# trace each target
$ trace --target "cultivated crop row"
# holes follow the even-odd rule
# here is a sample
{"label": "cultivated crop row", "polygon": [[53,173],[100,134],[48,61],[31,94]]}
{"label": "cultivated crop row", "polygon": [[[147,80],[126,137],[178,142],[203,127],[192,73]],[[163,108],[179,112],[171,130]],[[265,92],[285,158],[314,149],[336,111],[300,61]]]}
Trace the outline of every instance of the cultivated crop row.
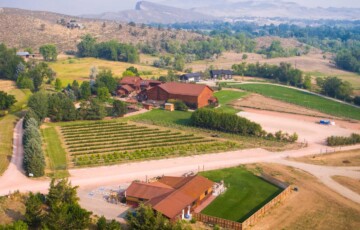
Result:
{"label": "cultivated crop row", "polygon": [[76,166],[86,166],[108,164],[112,164],[116,163],[129,161],[134,160],[147,159],[151,159],[164,157],[171,156],[179,156],[190,155],[195,153],[200,154],[211,152],[225,151],[239,147],[233,142],[212,142],[210,143],[194,144],[190,144],[179,146],[154,148],[138,150],[132,152],[124,151],[116,151],[111,153],[103,154],[94,154],[79,156],[75,156],[73,159],[73,164]]}
{"label": "cultivated crop row", "polygon": [[98,122],[94,123],[88,123],[84,126],[80,125],[69,125],[61,127],[61,132],[66,144],[67,150],[70,154],[73,160],[75,166],[104,164],[113,163],[131,160],[153,158],[157,158],[176,155],[185,155],[222,150],[223,151],[233,148],[236,144],[229,142],[219,142],[212,139],[202,137],[191,134],[186,134],[179,132],[175,132],[168,130],[162,130],[134,125],[125,123],[113,122]]}

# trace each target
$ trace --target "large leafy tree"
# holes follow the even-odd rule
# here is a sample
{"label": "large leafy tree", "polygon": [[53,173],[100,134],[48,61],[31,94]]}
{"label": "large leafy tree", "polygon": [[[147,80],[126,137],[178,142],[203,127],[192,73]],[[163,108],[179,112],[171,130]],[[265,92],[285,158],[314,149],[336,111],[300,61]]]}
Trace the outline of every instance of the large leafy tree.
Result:
{"label": "large leafy tree", "polygon": [[116,99],[113,103],[113,116],[117,117],[125,115],[127,112],[127,104],[125,102],[117,100]]}
{"label": "large leafy tree", "polygon": [[55,45],[51,44],[47,44],[40,47],[39,51],[42,55],[45,61],[56,61],[57,59],[57,49]]}
{"label": "large leafy tree", "polygon": [[88,100],[91,95],[91,87],[89,82],[85,81],[81,84],[80,89],[80,95],[82,99]]}
{"label": "large leafy tree", "polygon": [[96,85],[99,86],[105,86],[108,90],[111,93],[115,92],[116,88],[117,90],[117,85],[118,85],[116,81],[113,76],[113,74],[111,70],[102,70],[98,75],[96,81]]}
{"label": "large leafy tree", "polygon": [[96,43],[96,39],[89,34],[87,34],[83,36],[81,42],[77,45],[78,51],[78,56],[83,57],[92,57],[96,56],[96,46],[95,48]]}
{"label": "large leafy tree", "polygon": [[16,103],[16,100],[14,96],[13,95],[9,95],[6,93],[2,91],[0,91],[0,110],[5,109],[7,109],[15,103]]}
{"label": "large leafy tree", "polygon": [[48,114],[48,97],[47,93],[43,92],[37,92],[30,97],[28,103],[29,108],[31,108],[36,114],[40,120],[43,120]]}
{"label": "large leafy tree", "polygon": [[20,63],[24,63],[24,60],[20,57],[16,55],[16,50],[14,49],[8,49],[5,44],[0,43],[0,79],[5,79],[16,80],[17,75],[16,73],[17,67]]}

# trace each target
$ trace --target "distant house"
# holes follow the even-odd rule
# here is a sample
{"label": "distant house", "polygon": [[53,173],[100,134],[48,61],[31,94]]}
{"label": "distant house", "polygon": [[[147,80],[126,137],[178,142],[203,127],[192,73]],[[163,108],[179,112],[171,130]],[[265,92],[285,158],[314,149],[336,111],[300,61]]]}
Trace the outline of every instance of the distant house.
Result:
{"label": "distant house", "polygon": [[214,101],[217,101],[213,94],[213,90],[209,86],[200,84],[192,84],[173,82],[169,82],[153,87],[146,92],[147,99],[157,101],[166,101],[170,99],[180,100],[187,104],[190,108],[200,108],[206,106],[210,104]]}
{"label": "distant house", "polygon": [[199,82],[201,79],[201,74],[199,73],[188,73],[180,76],[180,80],[183,82]]}
{"label": "distant house", "polygon": [[142,78],[140,77],[130,76],[132,77],[124,77],[120,80],[119,85],[117,92],[117,95],[122,96],[127,96],[133,93],[139,93],[141,90],[141,86]]}
{"label": "distant house", "polygon": [[212,193],[213,186],[215,183],[204,177],[196,175],[197,176],[181,177],[173,177],[165,176],[155,182],[149,183],[133,182],[125,192],[126,201],[128,205],[136,206],[140,203],[144,203],[146,205],[151,205],[154,211],[159,212],[170,220],[187,219],[191,219],[191,214],[194,210],[197,207],[205,201]]}
{"label": "distant house", "polygon": [[26,61],[27,61],[32,58],[35,58],[36,56],[35,54],[31,54],[28,52],[17,52],[16,55],[21,57]]}
{"label": "distant house", "polygon": [[210,74],[211,79],[216,80],[220,80],[218,79],[225,80],[232,79],[234,74],[233,71],[229,70],[212,70],[211,69]]}
{"label": "distant house", "polygon": [[145,90],[158,85],[162,84],[162,82],[161,81],[153,80],[143,80],[140,82],[140,86],[141,90]]}

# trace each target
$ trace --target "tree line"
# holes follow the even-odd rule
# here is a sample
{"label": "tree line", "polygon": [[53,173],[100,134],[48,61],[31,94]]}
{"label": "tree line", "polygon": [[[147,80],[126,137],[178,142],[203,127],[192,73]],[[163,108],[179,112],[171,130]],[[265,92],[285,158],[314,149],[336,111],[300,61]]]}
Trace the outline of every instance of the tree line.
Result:
{"label": "tree line", "polygon": [[335,63],[338,68],[343,69],[349,71],[356,72],[360,74],[360,41],[349,48],[345,48],[339,51],[336,55],[335,59]]}
{"label": "tree line", "polygon": [[265,132],[260,125],[245,118],[239,116],[235,114],[217,111],[216,109],[202,108],[195,111],[191,116],[190,123],[194,126],[203,128],[216,130],[224,132],[237,134],[245,136],[250,136],[261,137],[266,139],[273,140],[288,142],[292,143],[298,141],[298,135],[295,133],[291,135],[279,131],[274,134]]}
{"label": "tree line", "polygon": [[114,40],[106,42],[102,42],[98,43],[95,38],[88,34],[83,36],[81,42],[77,46],[78,51],[77,55],[80,57],[94,57],[109,60],[116,61],[120,61],[132,63],[136,63],[140,61],[139,54],[137,48],[132,45],[128,44],[124,44]]}
{"label": "tree line", "polygon": [[39,116],[32,110],[29,110],[23,120],[23,126],[24,130],[23,137],[24,156],[23,163],[23,167],[25,171],[27,176],[39,177],[43,176],[45,172],[45,159],[44,154],[42,148],[42,141],[40,132],[39,127],[41,123]]}
{"label": "tree line", "polygon": [[254,64],[248,64],[244,62],[240,64],[233,64],[232,68],[235,74],[242,76],[246,76],[259,77],[276,80],[276,81],[298,87],[310,89],[311,85],[311,80],[309,76],[306,78],[301,70],[295,68],[289,63],[282,62],[279,66],[267,64],[268,63],[262,64],[258,63]]}

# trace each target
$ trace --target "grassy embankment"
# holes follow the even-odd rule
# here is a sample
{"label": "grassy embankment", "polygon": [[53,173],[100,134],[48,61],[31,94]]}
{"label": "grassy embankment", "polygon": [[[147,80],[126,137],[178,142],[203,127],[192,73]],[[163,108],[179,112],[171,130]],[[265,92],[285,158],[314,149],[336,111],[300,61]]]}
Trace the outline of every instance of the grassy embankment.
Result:
{"label": "grassy embankment", "polygon": [[230,168],[226,169],[202,172],[200,174],[215,182],[219,182],[223,179],[228,190],[226,192],[218,197],[208,206],[201,212],[204,214],[217,217],[239,222],[243,222],[245,220],[267,203],[282,191],[282,189],[267,182],[241,167],[237,167],[235,168]]}
{"label": "grassy embankment", "polygon": [[12,154],[12,150],[13,130],[17,121],[18,121],[21,116],[21,111],[25,108],[27,101],[31,94],[32,93],[28,90],[12,89],[7,93],[15,96],[17,101],[9,110],[8,114],[0,119],[0,175],[4,173],[10,162]]}
{"label": "grassy embankment", "polygon": [[230,105],[233,101],[237,100],[247,95],[249,93],[245,92],[236,91],[226,90],[222,90],[215,93],[214,92],[214,96],[218,98],[220,106],[218,109],[219,111],[231,113],[236,113],[240,111],[234,108]]}
{"label": "grassy embankment", "polygon": [[62,80],[63,87],[64,86],[70,83],[70,84],[75,80],[81,82],[89,80],[90,69],[94,66],[98,67],[99,71],[102,69],[111,69],[115,77],[122,77],[122,73],[129,67],[133,66],[139,70],[142,78],[146,78],[157,77],[162,76],[167,74],[167,70],[156,68],[148,65],[140,64],[136,64],[121,62],[109,61],[100,59],[92,58],[74,58],[68,59],[59,60],[53,63],[49,63],[50,67],[57,73],[57,77]]}
{"label": "grassy embankment", "polygon": [[63,178],[69,176],[69,174],[67,170],[67,156],[65,151],[61,144],[61,142],[58,134],[55,127],[51,126],[46,126],[42,131],[41,129],[44,142],[45,152],[47,156],[47,164],[51,172],[50,171],[50,176],[56,178]]}
{"label": "grassy embankment", "polygon": [[302,91],[295,89],[276,85],[264,84],[234,84],[229,86],[229,87],[241,89],[252,92],[258,93],[265,96],[278,100],[294,104],[319,111],[330,115],[358,120],[360,120],[360,109],[346,104],[341,103],[328,99]]}

